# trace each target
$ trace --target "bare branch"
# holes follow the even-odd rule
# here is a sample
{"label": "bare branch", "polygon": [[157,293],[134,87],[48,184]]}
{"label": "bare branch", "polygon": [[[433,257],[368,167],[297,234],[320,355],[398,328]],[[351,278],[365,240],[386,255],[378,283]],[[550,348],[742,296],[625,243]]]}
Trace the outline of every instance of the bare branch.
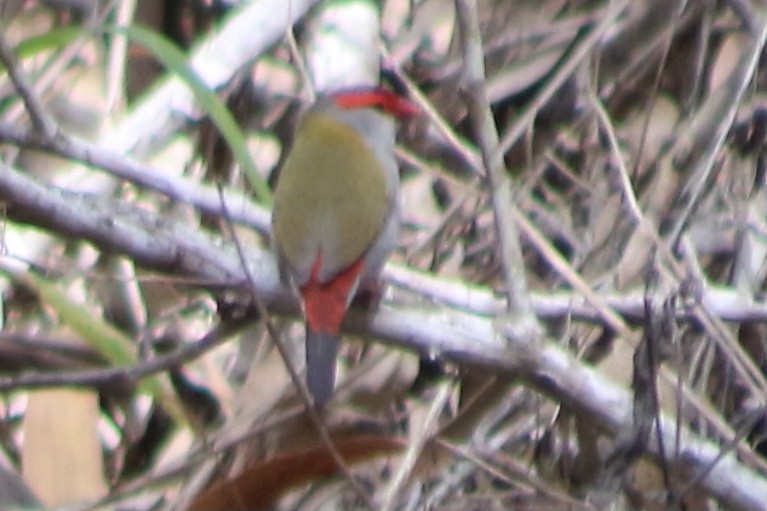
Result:
{"label": "bare branch", "polygon": [[478,141],[486,174],[491,190],[492,203],[495,216],[495,229],[504,273],[509,310],[514,317],[514,322],[523,325],[522,335],[540,336],[540,327],[532,313],[532,309],[527,291],[524,262],[520,245],[518,231],[511,213],[512,205],[512,184],[503,160],[502,153],[498,151],[499,140],[487,97],[485,83],[484,57],[476,2],[472,0],[456,0],[456,9],[460,27],[463,52],[465,78],[467,82],[467,102],[469,113]]}
{"label": "bare branch", "polygon": [[[204,40],[192,51],[191,66],[204,82],[215,91],[230,81],[236,72],[268,49],[283,37],[286,30],[318,0],[270,0],[261,2],[247,2],[233,12],[219,30]],[[195,111],[195,103],[192,91],[180,80],[169,76],[112,132],[99,143],[119,153],[131,153],[137,156],[142,156],[164,144],[186,121],[199,118],[201,114]]]}
{"label": "bare branch", "polygon": [[[11,124],[0,122],[0,141],[14,144],[22,147],[42,150],[99,168],[114,176],[131,182],[139,186],[165,195],[180,202],[192,205],[202,212],[221,216],[221,207],[217,191],[214,187],[190,180],[183,177],[170,175],[121,154],[61,133],[53,138],[42,137],[35,133],[25,131]],[[262,232],[267,232],[271,215],[267,210],[254,204],[244,193],[229,189],[224,192],[233,222],[248,225]]]}

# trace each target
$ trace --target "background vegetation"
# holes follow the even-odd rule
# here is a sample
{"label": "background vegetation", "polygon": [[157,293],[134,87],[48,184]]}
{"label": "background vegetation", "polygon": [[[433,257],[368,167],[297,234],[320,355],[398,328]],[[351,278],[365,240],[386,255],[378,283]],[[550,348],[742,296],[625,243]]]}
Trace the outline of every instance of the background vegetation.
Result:
{"label": "background vegetation", "polygon": [[[0,352],[0,505],[76,509],[612,509],[759,510],[767,507],[765,289],[767,223],[764,152],[767,130],[764,98],[767,7],[760,1],[514,1],[496,0],[270,1],[3,0],[0,7],[0,196],[4,202]],[[340,361],[341,380],[332,404],[320,417],[307,411],[284,360],[302,371],[302,327],[289,291],[280,285],[268,248],[270,188],[311,82],[320,90],[377,79],[380,58],[385,83],[417,102],[423,113],[399,126],[405,220],[380,307],[351,313]],[[279,332],[283,349],[275,349],[272,332]]]}

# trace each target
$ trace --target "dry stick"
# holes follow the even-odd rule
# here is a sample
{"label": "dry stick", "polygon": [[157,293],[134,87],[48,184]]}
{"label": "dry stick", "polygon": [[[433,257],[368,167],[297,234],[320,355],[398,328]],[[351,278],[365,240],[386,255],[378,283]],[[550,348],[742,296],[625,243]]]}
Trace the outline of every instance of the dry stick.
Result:
{"label": "dry stick", "polygon": [[[126,92],[125,74],[127,59],[128,38],[123,34],[113,33],[110,47],[108,52],[105,77],[105,112],[114,112],[124,107],[126,100]],[[136,331],[142,330],[146,327],[147,316],[146,303],[136,275],[136,268],[134,262],[124,257],[119,257],[112,260],[115,270],[123,277],[129,277],[120,280],[118,292],[126,304]],[[137,0],[116,0],[117,5],[114,6],[116,24],[120,26],[127,26],[131,24],[136,10]]]}
{"label": "dry stick", "polygon": [[[220,203],[216,189],[211,186],[201,184],[180,176],[174,176],[132,159],[127,156],[97,145],[86,142],[61,132],[54,139],[47,138],[33,131],[26,131],[14,125],[0,121],[0,141],[14,144],[21,147],[40,150],[99,168],[115,176],[147,189],[160,193],[178,201],[192,205],[203,212],[214,215],[221,215]],[[236,205],[231,212],[231,220],[254,228],[263,233],[268,232],[270,215],[268,211],[256,205],[242,192],[230,189],[225,191],[227,202]]]}
{"label": "dry stick", "polygon": [[630,0],[621,0],[613,3],[600,22],[587,37],[574,48],[572,55],[553,76],[540,93],[536,95],[514,123],[508,128],[501,141],[498,148],[499,153],[503,154],[527,131],[527,127],[531,124],[536,114],[553,96],[570,77],[606,34],[615,27],[615,21],[623,12],[630,3]]}
{"label": "dry stick", "polygon": [[[629,211],[642,231],[650,238],[662,257],[669,265],[677,280],[682,279],[685,271],[672,253],[669,245],[665,243],[641,210],[639,206],[629,178],[628,172],[622,157],[616,135],[611,120],[598,98],[592,94],[589,99],[607,136],[615,166],[618,172]],[[763,395],[767,387],[767,380],[752,359],[734,337],[732,333],[701,305],[696,304],[692,312],[703,325],[723,352],[731,354],[730,359],[736,371],[746,383],[755,396]],[[666,381],[673,384],[675,375],[667,368],[662,366],[660,373]],[[688,398],[693,393],[688,387],[681,386],[682,394]],[[727,435],[731,436],[735,433],[728,426]],[[741,450],[747,445],[740,443]]]}
{"label": "dry stick", "polygon": [[[573,498],[563,491],[555,489],[542,480],[540,474],[534,475],[524,461],[516,461],[514,457],[499,455],[504,459],[493,460],[498,457],[500,446],[509,444],[513,432],[520,432],[514,427],[501,427],[501,423],[506,419],[509,405],[505,399],[501,410],[493,413],[494,419],[489,421],[482,420],[479,426],[473,428],[472,439],[483,439],[478,441],[472,440],[470,448],[461,447],[444,438],[446,429],[450,428],[460,417],[461,413],[474,413],[472,408],[475,403],[482,400],[482,394],[496,383],[492,379],[487,381],[464,403],[458,417],[452,417],[442,425],[440,431],[431,442],[446,449],[454,454],[456,458],[462,458],[494,477],[509,484],[533,489],[569,505],[595,511],[592,507]],[[539,417],[529,419],[538,423]],[[509,471],[513,475],[506,475]],[[450,437],[454,436],[451,432]]]}
{"label": "dry stick", "polygon": [[[125,105],[125,74],[127,57],[128,40],[126,34],[112,33],[110,46],[107,59],[106,110],[111,112]],[[117,26],[127,26],[131,24],[136,10],[137,0],[121,0],[115,10],[115,21]]]}
{"label": "dry stick", "polygon": [[134,262],[123,256],[114,255],[109,258],[108,263],[111,267],[110,270],[117,277],[115,281],[116,292],[123,304],[122,307],[127,309],[127,318],[130,322],[130,327],[132,331],[144,331],[148,321],[149,313],[144,293],[140,284],[140,279],[137,273],[136,266]]}
{"label": "dry stick", "polygon": [[35,128],[47,138],[54,138],[57,132],[57,127],[53,120],[46,113],[40,101],[18,65],[14,52],[8,45],[2,34],[0,34],[0,60],[6,68],[10,78],[11,79],[29,114]]}
{"label": "dry stick", "polygon": [[417,256],[436,243],[437,238],[455,218],[470,198],[479,197],[480,192],[477,186],[478,178],[474,177],[471,181],[465,182],[452,175],[437,169],[413,153],[402,147],[397,147],[396,156],[402,161],[424,174],[430,174],[446,182],[452,187],[456,188],[461,195],[452,200],[448,208],[434,226],[429,228],[429,232],[423,235],[423,239],[413,246],[407,249],[408,254],[406,260],[410,263]]}
{"label": "dry stick", "polygon": [[[116,503],[129,498],[141,492],[145,494],[151,488],[166,484],[188,473],[191,469],[217,454],[208,449],[208,445],[203,445],[186,454],[180,459],[172,461],[158,471],[154,473],[139,477],[115,489],[107,496],[94,502],[88,503],[80,507],[67,508],[67,511],[84,511],[102,507],[111,503]],[[294,418],[303,411],[303,405],[297,405],[282,412],[278,415],[254,425],[253,429],[226,442],[219,445],[219,450],[224,451],[231,449],[251,439],[255,436],[275,428],[289,420]]]}
{"label": "dry stick", "polygon": [[[515,219],[526,237],[545,258],[555,271],[561,275],[574,289],[578,290],[595,309],[599,311],[600,317],[607,325],[635,347],[638,341],[637,334],[632,331],[621,317],[602,300],[596,293],[575,271],[559,252],[555,250],[545,238],[529,221],[524,215],[514,210]],[[719,413],[713,409],[708,401],[698,396],[695,391],[686,386],[682,386],[681,390],[686,402],[702,415],[722,438],[730,439],[734,437],[735,433],[729,425]],[[767,471],[767,462],[753,452],[752,448],[743,442],[739,442],[737,452],[751,464]],[[677,382],[677,377],[664,365],[660,370],[660,375],[674,386]]]}
{"label": "dry stick", "polygon": [[561,490],[557,489],[554,484],[544,481],[537,475],[523,462],[511,457],[504,462],[508,464],[512,464],[518,478],[525,479],[523,483],[507,475],[508,467],[499,468],[484,459],[480,455],[476,455],[462,447],[440,438],[434,439],[435,444],[447,450],[457,458],[462,458],[494,478],[504,482],[510,486],[519,485],[524,487],[525,482],[530,488],[560,502],[564,509],[572,510],[577,509],[584,511],[596,511],[595,507],[585,502],[580,501]]}
{"label": "dry stick", "polygon": [[[592,107],[596,113],[607,136],[614,162],[618,172],[629,211],[637,223],[639,227],[652,241],[665,262],[669,265],[677,280],[685,278],[687,272],[674,256],[671,249],[676,243],[677,235],[672,235],[670,244],[663,241],[657,231],[642,212],[632,187],[626,166],[623,160],[613,125],[600,100],[593,93],[589,97]],[[755,395],[763,395],[767,390],[767,379],[754,361],[737,341],[729,330],[723,327],[704,307],[696,306],[694,314],[706,327],[706,329],[724,352],[732,354],[731,360],[738,373],[749,386]],[[741,102],[737,99],[731,103],[736,106]],[[681,221],[678,225],[681,233],[682,226],[685,222]],[[731,106],[728,110],[734,113],[736,108]],[[723,139],[718,141],[723,144]]]}
{"label": "dry stick", "polygon": [[411,474],[427,440],[433,433],[436,428],[437,421],[449,397],[453,384],[450,380],[443,380],[439,386],[426,416],[420,424],[414,425],[411,420],[411,427],[416,426],[420,428],[419,434],[411,439],[402,459],[385,492],[384,501],[381,507],[381,511],[393,511],[397,503],[397,497],[402,487]]}
{"label": "dry stick", "polygon": [[436,224],[423,238],[421,241],[408,250],[409,254],[407,258],[408,263],[411,264],[414,258],[432,246],[436,247],[437,243],[437,238],[446,230],[450,223],[454,221],[471,197],[479,194],[474,191],[463,193],[461,197],[456,197],[452,202]]}
{"label": "dry stick", "polygon": [[592,92],[588,96],[589,101],[598,118],[601,125],[608,139],[610,149],[618,174],[623,191],[623,196],[627,203],[629,212],[637,223],[653,240],[656,244],[660,246],[660,238],[656,232],[645,218],[638,203],[628,172],[621,153],[617,137],[611,121],[608,114],[599,98]]}
{"label": "dry stick", "polygon": [[290,375],[292,381],[303,401],[308,415],[319,433],[335,464],[369,509],[375,509],[374,503],[368,493],[354,477],[334,443],[325,424],[313,404],[307,387],[292,362],[289,351],[283,342],[280,333],[272,321],[270,312],[261,298],[243,250],[232,224],[229,219],[228,208],[221,188],[219,186],[221,209],[239,258],[253,302],[259,315],[262,319],[273,342],[277,348]]}
{"label": "dry stick", "polygon": [[643,109],[647,112],[644,116],[641,132],[641,137],[636,151],[637,157],[632,173],[634,175],[638,175],[639,169],[646,144],[649,131],[650,122],[653,116],[653,111],[655,106],[664,68],[666,64],[673,39],[678,29],[679,23],[679,19],[683,14],[686,1],[679,3],[674,17],[674,21],[669,24],[670,29],[665,31],[665,39],[658,65],[651,88],[651,95]]}
{"label": "dry stick", "polygon": [[480,156],[473,147],[460,137],[434,106],[430,100],[422,93],[418,87],[393,61],[386,48],[381,47],[381,56],[392,66],[391,70],[406,89],[409,98],[412,99],[421,111],[425,112],[429,120],[452,148],[456,151],[475,173],[480,173],[482,169],[482,162]]}
{"label": "dry stick", "polygon": [[680,500],[693,491],[701,484],[715,466],[724,456],[732,451],[737,449],[737,443],[747,436],[767,414],[767,407],[762,407],[761,409],[753,410],[747,420],[741,425],[734,438],[730,440],[723,445],[720,453],[708,466],[701,468],[695,476],[690,478],[686,485],[677,493]]}
{"label": "dry stick", "polygon": [[467,103],[470,119],[473,125],[481,152],[486,175],[490,185],[493,208],[495,216],[495,226],[505,280],[508,308],[517,322],[521,320],[524,326],[520,335],[540,335],[541,327],[534,315],[528,293],[524,270],[525,266],[519,242],[519,237],[513,217],[510,213],[512,198],[511,190],[512,184],[503,160],[502,152],[498,151],[499,140],[486,94],[485,83],[484,55],[479,24],[476,0],[456,0],[455,4],[459,24],[468,92]]}
{"label": "dry stick", "polygon": [[[635,348],[633,378],[632,386],[635,393],[634,401],[635,441],[647,444],[649,432],[643,422],[644,418],[638,411],[643,404],[647,405],[646,400],[640,399],[643,394],[649,393],[651,398],[646,411],[654,415],[656,432],[661,430],[660,417],[661,412],[658,397],[657,378],[661,362],[657,356],[655,343],[659,341],[657,333],[653,331],[653,317],[649,299],[646,291],[645,308],[648,326],[642,342]],[[643,214],[639,206],[621,153],[613,126],[605,109],[595,94],[590,94],[589,99],[607,136],[613,158],[615,160],[624,195],[630,211],[640,228],[652,239],[655,246],[664,252],[665,246],[660,240],[660,236]],[[662,435],[656,435],[660,458],[661,470],[667,492],[672,491],[668,475],[669,471],[666,451]],[[681,429],[681,414],[676,415],[677,448]],[[610,467],[609,462],[606,470],[608,474],[614,469],[613,477],[622,477],[625,473],[619,473],[617,466]],[[677,388],[683,395],[684,389],[680,376],[677,376]],[[628,462],[636,461],[628,453],[624,453]],[[661,277],[653,272],[654,277],[653,284]],[[649,121],[649,113],[645,121],[645,131]],[[666,258],[674,259],[669,253]],[[644,135],[640,144],[644,144]],[[641,445],[643,451],[646,445]],[[625,471],[629,467],[622,467]],[[617,449],[621,449],[620,443]]]}
{"label": "dry stick", "polygon": [[[456,279],[441,277],[401,265],[389,264],[384,269],[383,276],[386,282],[417,293],[443,305],[475,314],[488,315],[503,312],[506,302],[485,286]],[[623,319],[639,321],[645,317],[641,307],[642,295],[635,291],[600,293],[599,298],[602,305],[592,306],[591,300],[584,297],[578,290],[532,291],[531,295],[535,312],[539,317],[550,318],[570,317],[581,320],[605,324],[600,307],[608,308]],[[715,286],[704,290],[699,299],[724,322],[767,321],[767,306],[762,302],[745,302],[740,294],[732,288]],[[548,243],[538,250],[545,259],[558,251]],[[690,319],[696,317],[686,308],[681,307],[676,312],[678,319]],[[573,275],[577,274],[570,263],[563,260],[561,267]],[[526,217],[521,212],[515,211],[515,215]],[[542,242],[546,243],[545,237],[540,235]]]}
{"label": "dry stick", "polygon": [[[43,70],[40,75],[36,78],[34,85],[34,90],[37,95],[41,96],[48,92],[55,80],[59,79],[78,54],[89,40],[89,34],[84,34],[78,36],[75,40],[62,49],[49,59],[41,66]],[[111,0],[102,10],[95,19],[90,18],[86,25],[86,29],[94,30],[102,27],[111,11],[111,4],[116,0]],[[5,117],[8,122],[16,122],[23,112],[25,108],[23,106],[15,105],[9,109]]]}
{"label": "dry stick", "polygon": [[455,188],[462,193],[473,193],[478,196],[479,192],[476,181],[477,177],[472,177],[467,179],[461,178],[444,170],[438,163],[430,162],[403,146],[398,145],[394,151],[398,159],[416,169],[421,173],[428,175],[445,182],[450,186]]}
{"label": "dry stick", "polygon": [[0,377],[0,392],[28,389],[66,386],[93,387],[126,384],[135,384],[141,379],[179,365],[192,361],[221,344],[251,321],[242,319],[220,324],[216,326],[197,341],[180,347],[166,354],[133,365],[113,368],[47,373],[35,373],[9,377]]}
{"label": "dry stick", "polygon": [[747,28],[753,32],[756,32],[760,27],[756,16],[754,12],[754,5],[748,0],[727,0],[725,3],[729,5],[733,12]]}
{"label": "dry stick", "polygon": [[[739,62],[733,73],[721,87],[732,87],[731,100],[723,105],[725,111],[717,111],[715,118],[722,120],[715,125],[715,134],[709,142],[703,147],[689,147],[688,150],[702,150],[702,157],[694,157],[701,162],[696,168],[693,176],[695,180],[692,184],[692,190],[687,194],[683,193],[677,199],[677,205],[683,205],[683,210],[676,222],[669,238],[669,245],[675,250],[682,232],[686,227],[690,217],[697,207],[714,166],[715,161],[726,140],[727,135],[736,115],[746,91],[749,87],[755,74],[758,70],[762,52],[767,42],[767,13],[763,10],[757,14],[759,21],[756,25],[760,27],[759,32],[754,35],[752,44],[749,49],[751,54],[747,60]],[[730,83],[733,79],[737,79],[734,85]]]}
{"label": "dry stick", "polygon": [[304,88],[306,91],[306,98],[301,99],[306,99],[307,103],[311,104],[315,102],[316,98],[316,93],[314,89],[306,63],[302,56],[294,33],[293,27],[291,24],[286,31],[286,38],[292,59],[295,65]]}
{"label": "dry stick", "polygon": [[84,194],[77,194],[42,185],[28,176],[0,163],[0,197],[7,202],[6,212],[9,217],[23,223],[37,225],[60,235],[86,239],[106,250],[128,254],[140,264],[162,270],[197,275],[223,285],[242,281],[244,277],[238,262],[231,251],[222,251],[222,247],[214,245],[209,237],[185,225],[172,223],[127,204],[116,204],[111,200]]}

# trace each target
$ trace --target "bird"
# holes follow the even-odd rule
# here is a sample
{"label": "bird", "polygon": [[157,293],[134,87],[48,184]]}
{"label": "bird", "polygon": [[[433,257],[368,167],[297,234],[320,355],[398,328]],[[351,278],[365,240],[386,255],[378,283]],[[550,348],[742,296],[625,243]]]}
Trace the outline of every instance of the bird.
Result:
{"label": "bird", "polygon": [[375,289],[380,271],[396,244],[400,222],[399,171],[395,156],[395,118],[417,115],[418,109],[412,102],[383,87],[364,87],[339,90],[319,97],[299,120],[293,141],[277,176],[272,223],[272,241],[282,280],[290,283],[299,296],[306,323],[306,381],[315,407],[323,408],[332,396],[335,380],[335,369],[342,322],[353,298],[360,289]]}

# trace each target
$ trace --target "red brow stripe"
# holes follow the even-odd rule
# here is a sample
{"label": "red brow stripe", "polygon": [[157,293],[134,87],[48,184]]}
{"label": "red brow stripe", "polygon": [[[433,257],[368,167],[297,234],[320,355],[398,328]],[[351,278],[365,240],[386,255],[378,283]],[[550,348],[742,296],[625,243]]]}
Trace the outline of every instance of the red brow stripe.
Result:
{"label": "red brow stripe", "polygon": [[419,111],[418,107],[411,102],[386,89],[380,88],[373,88],[371,89],[363,89],[340,92],[332,97],[333,101],[339,108],[346,109],[351,109],[375,107],[380,108],[384,111],[396,117],[404,117],[417,115]]}
{"label": "red brow stripe", "polygon": [[358,260],[327,283],[322,284],[318,282],[317,276],[321,262],[321,253],[313,264],[309,281],[300,289],[304,302],[307,323],[312,331],[334,334],[338,334],[347,306],[349,295],[354,287],[362,271],[364,264],[362,259]]}

